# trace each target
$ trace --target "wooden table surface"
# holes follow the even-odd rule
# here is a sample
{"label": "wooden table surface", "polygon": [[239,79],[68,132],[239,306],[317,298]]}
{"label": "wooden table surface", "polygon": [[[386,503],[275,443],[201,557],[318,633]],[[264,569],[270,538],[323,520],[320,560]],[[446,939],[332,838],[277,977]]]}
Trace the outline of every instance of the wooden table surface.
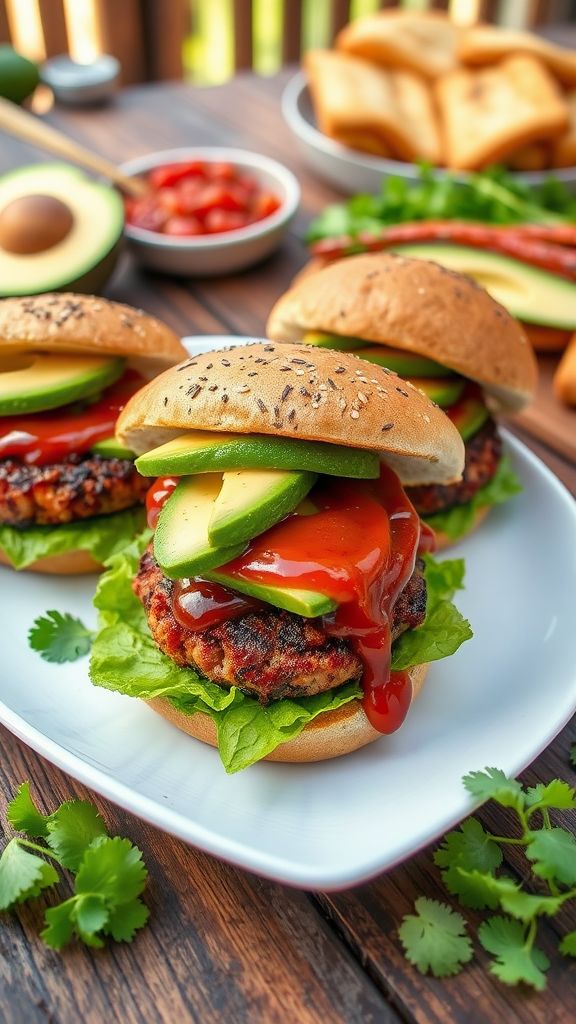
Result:
{"label": "wooden table surface", "polygon": [[[348,1022],[466,1022],[472,1024],[489,1022],[565,1024],[574,1017],[576,966],[553,953],[559,937],[555,923],[541,925],[541,944],[553,961],[546,994],[507,988],[488,975],[483,954],[461,976],[443,982],[420,975],[403,959],[396,928],[418,895],[446,898],[428,850],[374,882],[341,894],[303,893],[266,881],[219,862],[150,827],[102,799],[94,798],[113,831],[131,837],[142,849],[151,874],[146,897],[152,911],[151,922],[132,945],[113,945],[103,953],[72,947],[61,956],[47,949],[37,937],[43,911],[41,903],[0,920],[0,1020],[5,1024],[25,1024],[115,1021],[136,1024],[185,1021],[260,1022]],[[278,111],[283,78],[263,80],[247,74],[224,87],[200,90],[182,85],[147,86],[125,91],[112,107],[80,112],[55,111],[51,119],[76,138],[118,161],[155,149],[196,144],[227,144],[253,149],[279,159],[299,175],[303,192],[302,207],[286,245],[266,265],[233,278],[183,283],[138,272],[126,258],[106,294],[157,314],[182,334],[230,333],[262,335],[268,309],[306,258],[300,239],[310,218],[338,194],[313,178],[299,159]],[[28,777],[45,805],[87,794],[83,788],[0,728],[0,816],[3,822],[5,804],[21,780]],[[569,778],[568,751],[576,736],[574,720],[524,775],[532,783],[559,775]],[[575,493],[576,467],[560,452],[516,431]],[[37,152],[3,137],[0,144],[0,171],[40,158]],[[481,812],[496,832],[507,827],[497,813]],[[576,912],[562,921],[563,931],[576,928]]]}

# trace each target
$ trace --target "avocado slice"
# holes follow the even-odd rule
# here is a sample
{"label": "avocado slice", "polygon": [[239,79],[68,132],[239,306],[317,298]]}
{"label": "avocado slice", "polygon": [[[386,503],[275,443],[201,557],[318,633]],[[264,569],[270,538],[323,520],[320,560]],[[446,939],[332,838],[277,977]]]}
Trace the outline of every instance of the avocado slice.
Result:
{"label": "avocado slice", "polygon": [[327,348],[339,351],[352,351],[364,347],[366,342],[358,338],[347,336],[342,336],[326,333],[312,331],[308,331],[303,336],[302,341],[313,346]]}
{"label": "avocado slice", "polygon": [[89,396],[104,389],[120,377],[125,366],[123,358],[49,353],[24,353],[17,356],[0,360],[0,415],[5,415],[34,412],[55,408]]}
{"label": "avocado slice", "polygon": [[63,164],[44,163],[22,168],[0,177],[0,214],[13,201],[28,196],[52,196],[68,206],[73,216],[72,228],[61,241],[40,252],[21,254],[3,248],[0,239],[0,296],[27,295],[50,291],[67,290],[94,294],[100,290],[114,269],[123,232],[124,212],[121,196],[110,186],[94,181],[77,169]]}
{"label": "avocado slice", "polygon": [[308,493],[317,479],[316,474],[304,471],[278,470],[240,470],[223,473],[222,489],[215,500],[208,528],[208,535],[211,543],[218,546],[247,541],[265,531],[293,511]]}
{"label": "avocado slice", "polygon": [[154,539],[154,554],[159,565],[170,579],[193,576],[224,564],[241,554],[246,547],[245,542],[219,548],[212,544],[208,535],[208,527],[214,504],[222,485],[222,474],[214,473],[182,479],[161,510]]}
{"label": "avocado slice", "polygon": [[489,417],[490,413],[485,404],[479,399],[473,396],[469,396],[461,401],[452,409],[448,413],[449,417],[457,428],[463,440],[467,441],[477,433]]}
{"label": "avocado slice", "polygon": [[460,397],[465,387],[465,382],[463,378],[456,377],[450,378],[428,378],[410,377],[409,379],[413,386],[423,392],[440,407],[445,408],[450,406],[456,403]]}
{"label": "avocado slice", "polygon": [[449,369],[436,362],[418,354],[381,345],[371,345],[356,351],[354,354],[363,359],[385,367],[406,378],[414,376],[437,377],[448,377],[452,375]]}
{"label": "avocado slice", "polygon": [[301,589],[278,587],[229,575],[220,569],[202,574],[208,579],[219,583],[233,590],[261,600],[281,609],[306,617],[312,618],[332,612],[338,606],[335,601],[319,592]]}
{"label": "avocado slice", "polygon": [[105,458],[114,458],[135,460],[135,453],[118,442],[115,437],[109,437],[94,443],[90,449],[92,453],[99,455]]}
{"label": "avocado slice", "polygon": [[446,243],[415,243],[392,247],[392,251],[411,257],[433,260],[443,266],[468,275],[481,285],[514,316],[530,323],[570,330],[576,330],[576,284],[542,269],[531,266],[506,255],[478,249]]}
{"label": "avocado slice", "polygon": [[257,435],[202,431],[195,431],[181,435],[169,442],[140,456],[136,461],[136,468],[142,476],[181,475],[239,469],[272,469],[303,470],[330,475],[357,478],[378,478],[380,469],[377,453],[328,443],[308,441],[271,435]]}

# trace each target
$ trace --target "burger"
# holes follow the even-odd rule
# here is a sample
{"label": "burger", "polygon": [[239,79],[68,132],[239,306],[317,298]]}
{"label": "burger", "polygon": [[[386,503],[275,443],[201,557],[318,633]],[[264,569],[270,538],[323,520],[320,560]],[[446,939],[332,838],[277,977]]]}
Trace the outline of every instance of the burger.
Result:
{"label": "burger", "polygon": [[61,574],[75,574],[99,570],[103,561],[129,541],[144,523],[143,504],[148,484],[134,468],[133,454],[114,440],[115,420],[129,397],[142,386],[151,375],[182,359],[185,351],[176,335],[165,325],[135,308],[91,296],[58,293],[0,300],[0,562],[14,568]]}
{"label": "burger", "polygon": [[275,304],[267,322],[267,336],[276,341],[304,342],[313,346],[352,351],[367,362],[396,370],[437,403],[457,427],[465,443],[466,455],[463,477],[458,483],[410,487],[408,493],[417,511],[435,531],[440,547],[464,537],[480,522],[493,505],[507,500],[522,489],[507,459],[502,453],[502,443],[493,412],[516,412],[530,401],[536,384],[537,364],[530,345],[519,323],[471,279],[427,260],[411,259],[387,253],[348,256],[312,273],[305,272]]}
{"label": "burger", "polygon": [[128,401],[117,422],[116,439],[137,453],[138,472],[154,479],[146,500],[152,537],[141,555],[139,543],[111,559],[109,571],[100,578],[96,599],[101,624],[92,649],[91,681],[149,702],[153,709],[190,735],[218,747],[226,770],[235,771],[264,758],[280,761],[315,761],[348,753],[400,727],[423,681],[429,661],[451,655],[472,632],[450,600],[464,576],[461,561],[438,564],[431,558],[432,534],[421,522],[402,485],[451,484],[462,475],[464,446],[456,427],[426,396],[385,367],[370,366],[352,354],[261,342],[195,356],[158,376]]}

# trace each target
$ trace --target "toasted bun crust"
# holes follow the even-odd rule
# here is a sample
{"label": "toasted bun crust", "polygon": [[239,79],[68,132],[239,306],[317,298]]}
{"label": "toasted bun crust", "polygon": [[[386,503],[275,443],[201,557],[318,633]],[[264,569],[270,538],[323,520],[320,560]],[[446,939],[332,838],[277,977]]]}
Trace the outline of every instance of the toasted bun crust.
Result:
{"label": "toasted bun crust", "polygon": [[519,323],[481,287],[469,278],[428,260],[412,259],[389,253],[374,253],[346,257],[300,278],[275,304],[268,319],[267,336],[276,341],[298,341],[310,330],[353,336],[430,357],[482,385],[501,409],[519,410],[530,400],[537,381],[537,365],[533,352]]}
{"label": "toasted bun crust", "polygon": [[[94,560],[88,552],[81,550],[62,553],[37,560],[19,571],[24,571],[60,575],[76,575],[99,572],[103,569],[102,564]],[[7,555],[0,548],[0,564],[14,568]]]}
{"label": "toasted bun crust", "polygon": [[460,435],[448,418],[423,394],[390,371],[367,363],[350,354],[318,349],[312,351],[300,345],[276,345],[262,342],[198,355],[158,376],[129,400],[117,422],[116,437],[140,455],[188,430],[270,434],[334,443],[378,451],[405,483],[443,483],[459,479],[463,470],[464,448]]}
{"label": "toasted bun crust", "polygon": [[30,297],[0,299],[0,351],[22,351],[28,350],[80,352],[94,354],[114,355],[151,360],[162,366],[171,365],[187,355],[178,337],[167,325],[138,309],[99,297],[70,293],[46,293]]}
{"label": "toasted bun crust", "polygon": [[441,551],[454,546],[467,537],[479,527],[490,511],[492,506],[484,506],[475,511],[474,519],[468,530],[456,541],[452,539],[442,531],[434,530],[437,544],[437,550]]}
{"label": "toasted bun crust", "polygon": [[[292,740],[282,744],[263,759],[278,762],[311,762],[329,759],[349,753],[383,737],[370,724],[359,700],[355,700],[334,711],[322,714],[308,724],[300,735]],[[217,746],[217,736],[215,724],[210,716],[200,713],[187,715],[177,710],[164,698],[156,698],[147,702],[151,708],[174,725],[189,735],[213,746]],[[413,686],[412,701],[417,696],[423,684],[428,668],[426,664],[409,669],[409,673]]]}

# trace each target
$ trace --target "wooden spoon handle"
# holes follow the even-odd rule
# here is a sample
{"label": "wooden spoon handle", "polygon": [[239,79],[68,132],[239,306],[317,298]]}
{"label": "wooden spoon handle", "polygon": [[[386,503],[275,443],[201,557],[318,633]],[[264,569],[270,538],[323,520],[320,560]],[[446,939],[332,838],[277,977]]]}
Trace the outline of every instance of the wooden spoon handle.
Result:
{"label": "wooden spoon handle", "polygon": [[129,177],[121,172],[117,167],[106,159],[80,145],[40,119],[7,100],[0,97],[0,129],[22,140],[87,168],[111,180],[123,191],[131,196],[140,197],[148,191],[148,185],[139,177]]}

